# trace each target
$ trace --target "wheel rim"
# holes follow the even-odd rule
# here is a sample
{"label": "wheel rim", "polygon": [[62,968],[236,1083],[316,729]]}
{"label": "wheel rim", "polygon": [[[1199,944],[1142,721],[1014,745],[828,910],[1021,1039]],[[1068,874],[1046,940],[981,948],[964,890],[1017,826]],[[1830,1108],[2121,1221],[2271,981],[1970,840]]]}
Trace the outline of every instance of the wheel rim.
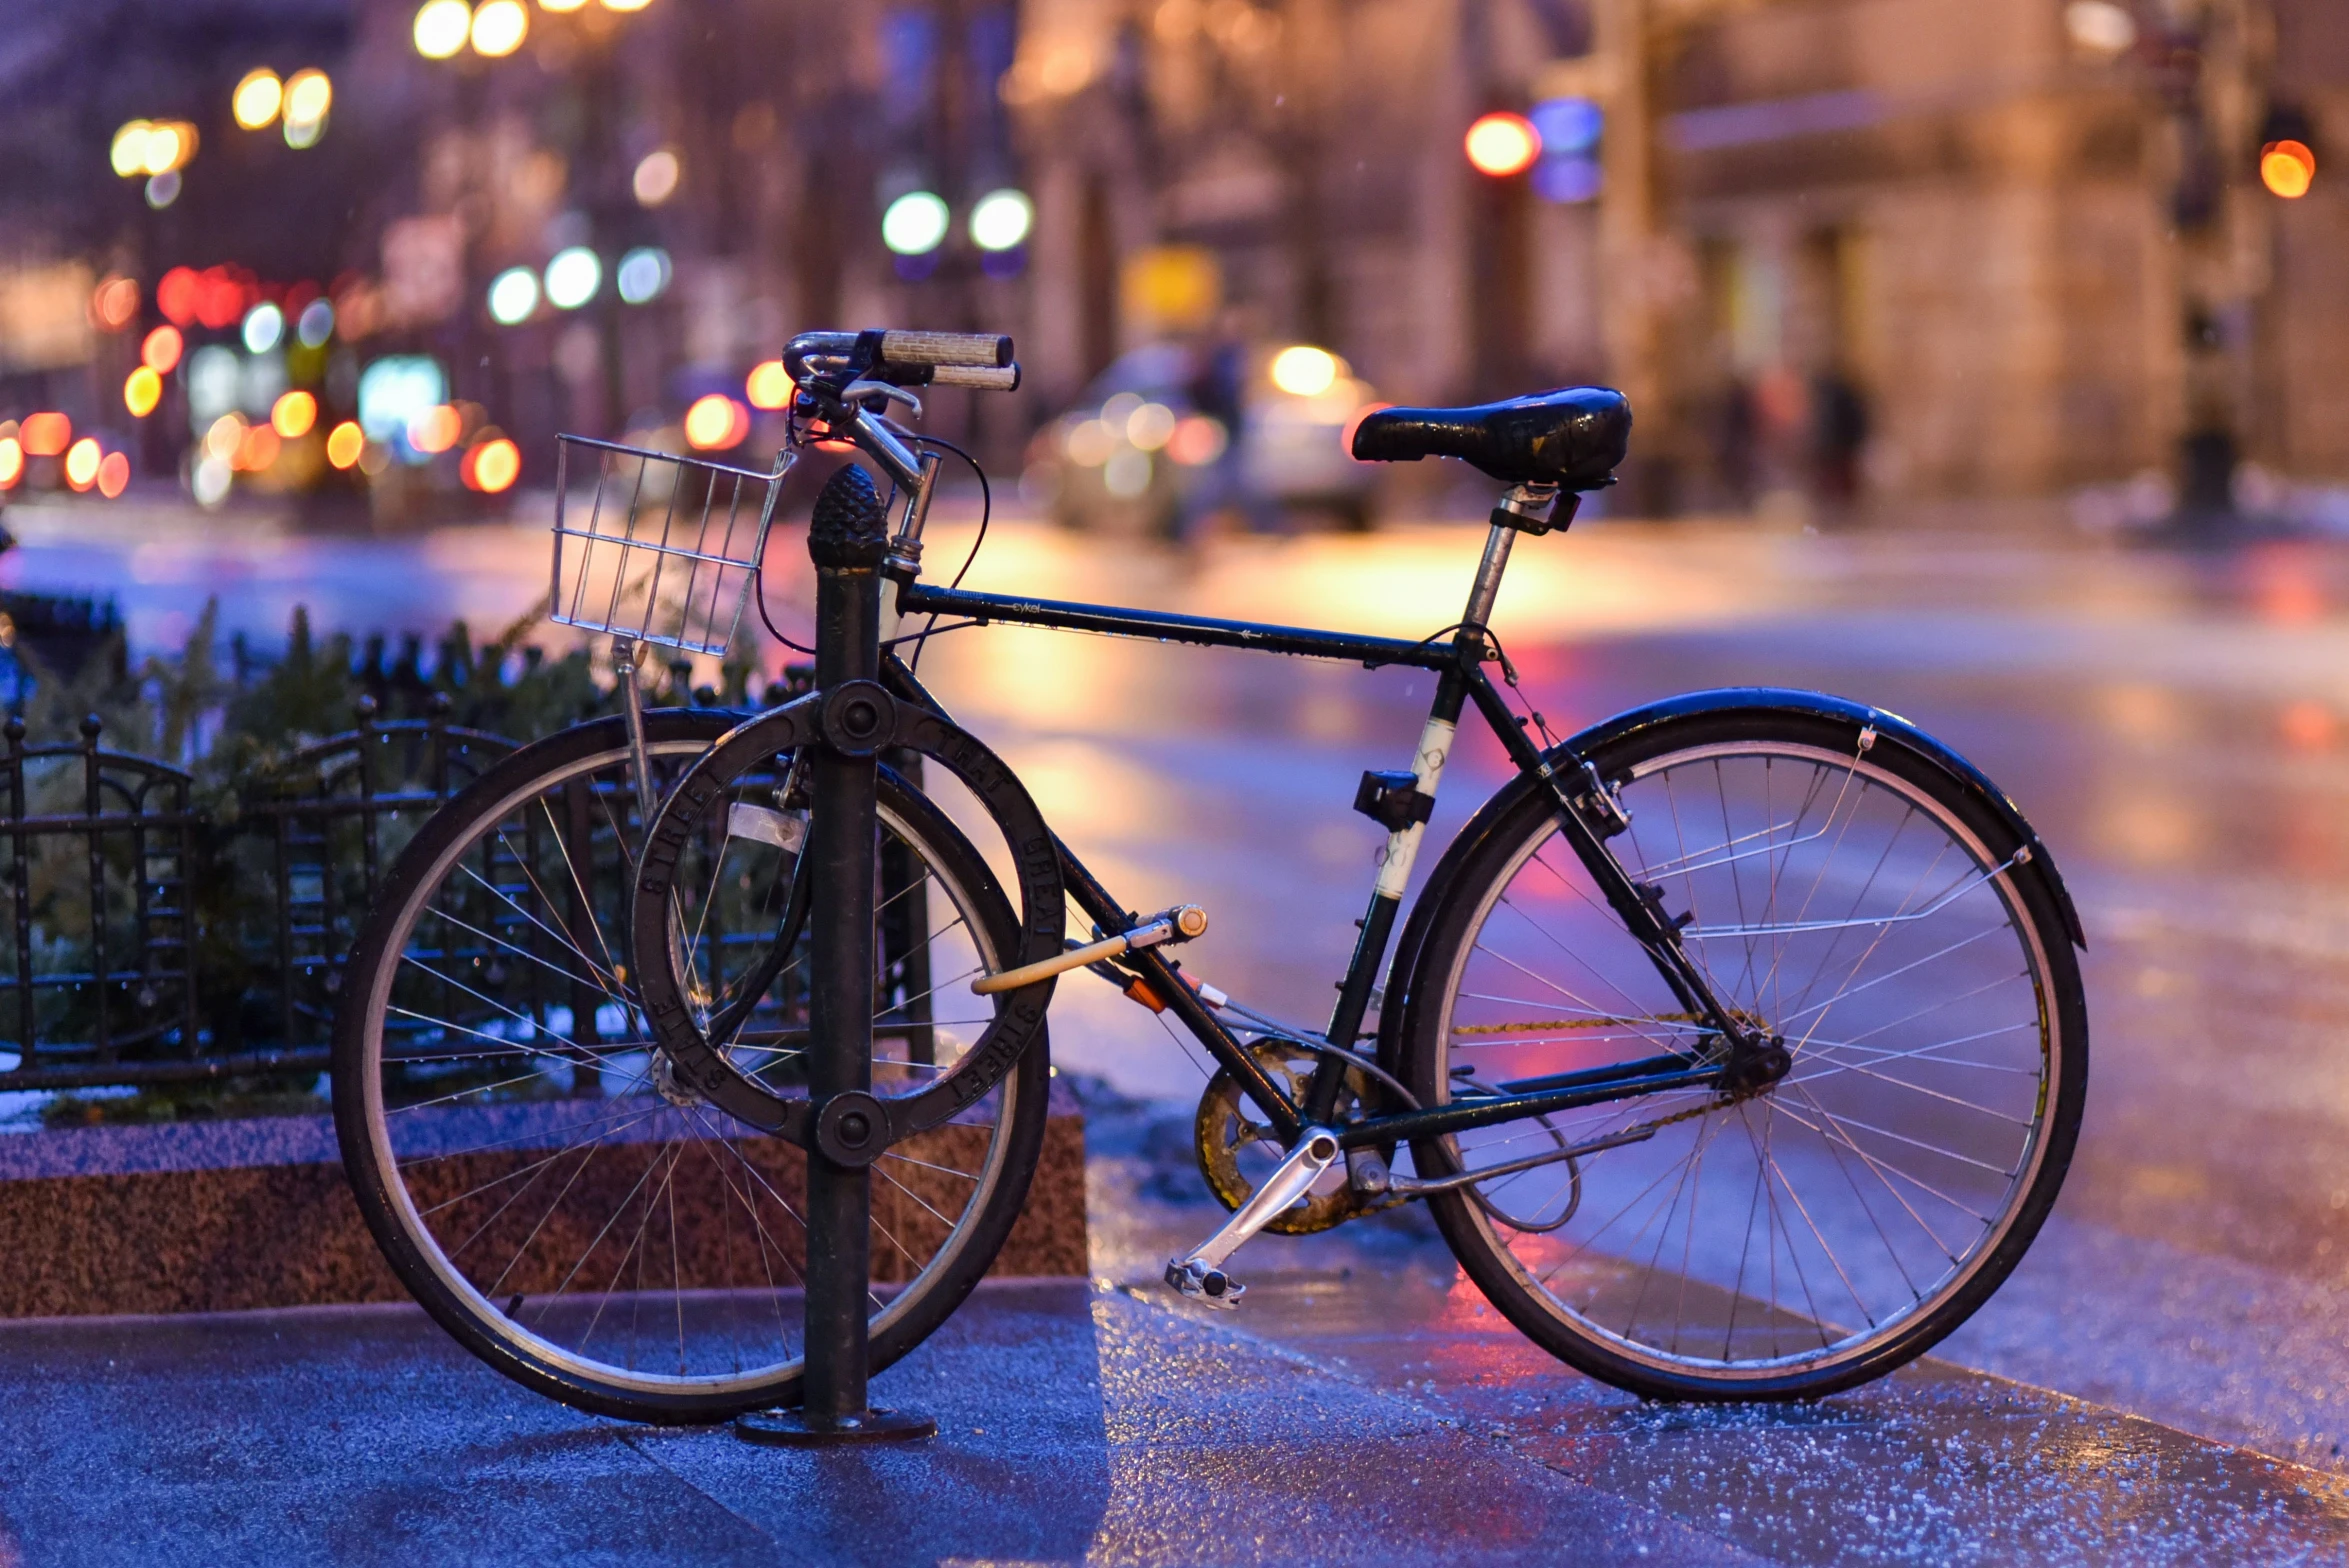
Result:
{"label": "wheel rim", "polygon": [[[1701,1089],[1647,1097],[1462,1135],[1446,1146],[1462,1170],[1661,1124],[1643,1140],[1482,1184],[1467,1218],[1540,1309],[1607,1352],[1668,1376],[1761,1381],[1822,1372],[1869,1357],[1947,1304],[1989,1265],[2036,1185],[2061,1084],[2045,953],[2010,872],[1951,810],[1863,754],[1793,744],[1742,742],[1677,751],[1636,766],[1620,791],[1633,827],[1611,845],[1638,881],[1662,888],[1668,915],[1691,917],[1683,939],[1720,999],[1751,1025],[1784,1038],[1794,1066],[1777,1086],[1730,1106]],[[1703,1054],[1706,1033],[1672,996],[1547,826],[1521,844],[1474,914],[1444,995],[1434,1080],[1451,1096],[1552,1073],[1648,1056]]]}
{"label": "wheel rim", "polygon": [[[799,1373],[802,1155],[676,1093],[627,992],[623,962],[628,878],[617,847],[637,835],[625,749],[613,748],[551,770],[510,792],[434,858],[395,917],[366,1002],[364,1109],[371,1155],[400,1230],[462,1311],[503,1348],[556,1374],[624,1395],[705,1400],[766,1396]],[[1004,1174],[1020,1083],[1016,1073],[954,1121],[888,1152],[875,1167],[873,1335],[887,1335],[961,1253]],[[911,849],[935,907],[926,942],[937,974],[993,965],[995,943],[977,899],[919,845],[918,830],[884,804],[883,841]],[[679,767],[707,748],[703,739],[655,743],[660,764]],[[705,881],[751,873],[722,850],[707,864]],[[929,1031],[952,1050],[953,1023],[939,1019]],[[584,840],[574,810],[582,794],[591,816]],[[419,989],[456,1005],[413,1006]],[[593,1026],[577,1026],[584,997],[593,997]],[[757,900],[734,901],[735,914],[758,914]],[[577,920],[574,886],[591,915]]]}

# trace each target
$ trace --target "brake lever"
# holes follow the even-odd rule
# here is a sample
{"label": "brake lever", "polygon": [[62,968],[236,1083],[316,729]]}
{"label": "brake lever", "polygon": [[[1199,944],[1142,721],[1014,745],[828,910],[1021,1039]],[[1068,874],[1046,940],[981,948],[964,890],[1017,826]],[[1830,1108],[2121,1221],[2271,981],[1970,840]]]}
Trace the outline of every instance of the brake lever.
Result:
{"label": "brake lever", "polygon": [[910,409],[910,418],[919,419],[923,416],[923,406],[919,398],[908,390],[887,382],[860,378],[851,382],[836,395],[842,403],[860,403],[863,398],[875,396],[904,403]]}

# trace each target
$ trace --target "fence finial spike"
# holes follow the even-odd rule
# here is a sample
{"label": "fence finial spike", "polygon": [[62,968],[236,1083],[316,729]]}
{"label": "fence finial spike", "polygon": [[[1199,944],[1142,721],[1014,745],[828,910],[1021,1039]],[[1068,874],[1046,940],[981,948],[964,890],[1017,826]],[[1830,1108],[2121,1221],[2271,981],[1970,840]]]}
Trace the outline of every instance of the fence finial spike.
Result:
{"label": "fence finial spike", "polygon": [[104,726],[104,721],[101,715],[93,711],[87,714],[80,722],[79,729],[86,742],[94,746]]}

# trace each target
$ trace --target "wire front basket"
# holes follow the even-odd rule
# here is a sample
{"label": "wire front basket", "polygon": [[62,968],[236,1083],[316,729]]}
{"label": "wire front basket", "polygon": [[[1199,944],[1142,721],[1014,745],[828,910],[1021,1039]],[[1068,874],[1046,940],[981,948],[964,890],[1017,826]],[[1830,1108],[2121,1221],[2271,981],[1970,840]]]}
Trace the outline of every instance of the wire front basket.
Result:
{"label": "wire front basket", "polygon": [[785,448],[770,474],[565,434],[558,441],[551,620],[559,624],[702,654],[723,655],[732,643],[756,577],[783,476],[794,458]]}

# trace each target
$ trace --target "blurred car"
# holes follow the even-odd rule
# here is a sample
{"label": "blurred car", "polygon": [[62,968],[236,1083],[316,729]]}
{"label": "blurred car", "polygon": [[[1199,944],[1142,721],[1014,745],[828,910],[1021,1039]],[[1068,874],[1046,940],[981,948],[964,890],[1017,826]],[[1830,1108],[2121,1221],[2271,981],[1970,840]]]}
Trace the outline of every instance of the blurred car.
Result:
{"label": "blurred car", "polygon": [[1022,490],[1068,527],[1164,537],[1185,537],[1216,511],[1236,513],[1251,527],[1273,530],[1306,515],[1322,513],[1354,529],[1369,526],[1375,471],[1347,454],[1351,425],[1373,402],[1371,389],[1339,357],[1313,345],[1196,347],[1157,342],[1128,352],[1097,377],[1073,407],[1039,431],[1028,454]]}

